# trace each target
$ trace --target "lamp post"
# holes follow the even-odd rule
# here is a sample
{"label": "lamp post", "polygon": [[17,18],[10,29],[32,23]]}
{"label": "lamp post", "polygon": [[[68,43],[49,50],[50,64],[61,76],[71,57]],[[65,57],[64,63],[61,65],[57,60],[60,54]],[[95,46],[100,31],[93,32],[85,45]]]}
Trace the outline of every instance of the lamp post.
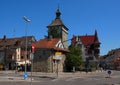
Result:
{"label": "lamp post", "polygon": [[27,16],[23,16],[24,21],[25,19],[26,25],[26,35],[25,33],[26,37],[26,38],[25,42],[26,40],[25,48],[25,74],[27,71],[26,63],[27,57],[27,34],[28,28],[28,24],[30,21],[31,20],[25,17]]}

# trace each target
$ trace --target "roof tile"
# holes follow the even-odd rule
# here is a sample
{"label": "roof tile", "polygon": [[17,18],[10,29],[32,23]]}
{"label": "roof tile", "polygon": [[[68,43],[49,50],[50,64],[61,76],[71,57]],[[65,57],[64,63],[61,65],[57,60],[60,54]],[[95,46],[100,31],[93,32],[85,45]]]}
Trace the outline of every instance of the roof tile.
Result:
{"label": "roof tile", "polygon": [[65,51],[67,52],[69,51],[63,48],[60,48],[56,47],[56,45],[60,40],[60,38],[54,38],[50,40],[51,39],[45,38],[43,39],[41,39],[35,43],[35,48],[44,48],[57,50],[61,51]]}
{"label": "roof tile", "polygon": [[41,39],[35,43],[35,48],[54,48],[56,44],[57,44],[60,39],[58,38],[51,39],[51,40],[47,38],[43,38],[45,39]]}

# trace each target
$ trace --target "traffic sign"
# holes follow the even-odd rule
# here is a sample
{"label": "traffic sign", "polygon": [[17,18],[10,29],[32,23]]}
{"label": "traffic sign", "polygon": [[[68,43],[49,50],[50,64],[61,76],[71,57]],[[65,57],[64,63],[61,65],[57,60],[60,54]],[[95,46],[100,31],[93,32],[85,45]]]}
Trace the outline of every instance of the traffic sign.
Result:
{"label": "traffic sign", "polygon": [[28,74],[26,73],[24,73],[23,77],[24,75],[24,79],[28,78]]}
{"label": "traffic sign", "polygon": [[59,52],[55,52],[55,55],[61,55],[63,53]]}
{"label": "traffic sign", "polygon": [[53,56],[53,59],[57,60],[61,60],[63,58],[59,55],[55,55],[57,56]]}
{"label": "traffic sign", "polygon": [[109,69],[108,72],[109,75],[112,73]]}
{"label": "traffic sign", "polygon": [[107,72],[109,76],[108,78],[110,78],[112,72],[109,70]]}
{"label": "traffic sign", "polygon": [[34,56],[34,53],[30,53],[30,60],[33,60]]}
{"label": "traffic sign", "polygon": [[55,56],[53,56],[53,59],[57,60],[61,60],[62,58],[61,54],[63,53],[59,52],[55,52]]}
{"label": "traffic sign", "polygon": [[35,46],[36,45],[32,44],[32,49],[31,47],[33,54],[34,52]]}

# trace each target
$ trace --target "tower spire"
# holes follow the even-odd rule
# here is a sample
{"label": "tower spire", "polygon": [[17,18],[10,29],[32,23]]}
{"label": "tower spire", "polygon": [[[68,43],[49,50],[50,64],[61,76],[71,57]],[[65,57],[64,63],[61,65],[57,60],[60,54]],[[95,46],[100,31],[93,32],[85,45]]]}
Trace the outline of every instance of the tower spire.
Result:
{"label": "tower spire", "polygon": [[97,30],[95,30],[95,35],[94,33],[95,37],[95,40],[93,41],[98,41],[98,37]]}
{"label": "tower spire", "polygon": [[61,12],[60,14],[59,6],[58,4],[58,8],[56,12],[56,19],[59,18],[60,18]]}
{"label": "tower spire", "polygon": [[59,2],[58,4],[58,10],[59,8]]}
{"label": "tower spire", "polygon": [[97,30],[95,28],[95,36],[97,36]]}

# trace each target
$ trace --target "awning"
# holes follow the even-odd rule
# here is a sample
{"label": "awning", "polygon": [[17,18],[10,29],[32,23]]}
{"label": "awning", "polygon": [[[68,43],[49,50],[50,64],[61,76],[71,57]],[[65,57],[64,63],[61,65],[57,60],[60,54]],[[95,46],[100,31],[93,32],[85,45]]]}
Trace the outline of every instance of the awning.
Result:
{"label": "awning", "polygon": [[[15,63],[17,63],[17,65],[24,65],[25,63],[25,61],[19,61]],[[27,64],[31,64],[31,62],[27,60],[26,63]]]}

